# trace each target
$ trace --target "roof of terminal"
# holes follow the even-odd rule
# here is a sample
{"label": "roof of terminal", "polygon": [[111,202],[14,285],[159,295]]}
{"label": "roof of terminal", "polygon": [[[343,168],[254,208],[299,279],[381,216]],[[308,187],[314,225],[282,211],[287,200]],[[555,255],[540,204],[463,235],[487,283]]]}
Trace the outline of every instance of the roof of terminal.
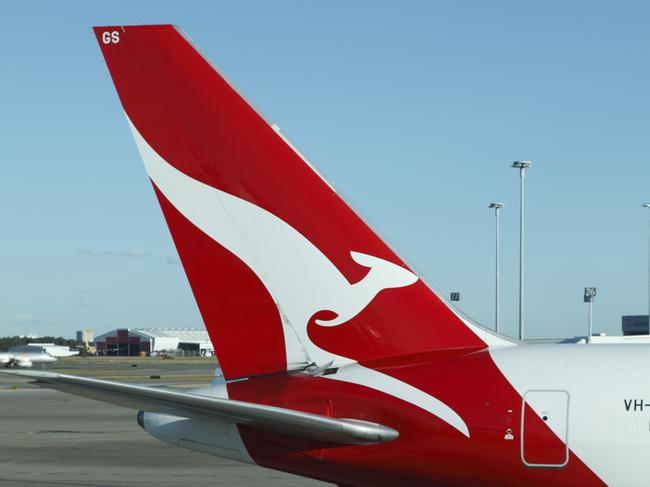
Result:
{"label": "roof of terminal", "polygon": [[206,330],[194,329],[170,328],[130,328],[129,331],[154,338],[163,338],[167,337],[172,338],[179,338],[181,342],[187,343],[192,342],[210,342],[209,336]]}

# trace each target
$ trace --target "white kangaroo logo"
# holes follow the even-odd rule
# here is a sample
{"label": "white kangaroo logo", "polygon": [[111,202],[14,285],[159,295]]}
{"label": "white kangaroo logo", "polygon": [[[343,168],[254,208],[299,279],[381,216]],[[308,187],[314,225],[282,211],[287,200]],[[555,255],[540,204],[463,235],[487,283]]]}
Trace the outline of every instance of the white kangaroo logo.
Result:
{"label": "white kangaroo logo", "polygon": [[[313,244],[298,231],[273,214],[251,203],[191,178],[168,163],[149,145],[129,119],[132,132],[148,173],[156,186],[173,206],[200,230],[241,259],[259,278],[275,301],[282,319],[289,369],[312,362],[320,366],[331,363],[336,367],[356,363],[352,359],[334,354],[319,347],[310,340],[307,331],[308,322],[317,312],[326,310],[336,313],[336,317],[328,320],[315,319],[316,324],[323,326],[338,326],[355,317],[383,290],[411,285],[419,278],[404,267],[373,256],[353,251],[350,255],[357,263],[371,269],[361,281],[351,284],[332,262]],[[334,378],[375,388],[409,401],[438,416],[468,436],[467,426],[455,412],[435,398],[407,384],[373,370],[358,365]]]}
{"label": "white kangaroo logo", "polygon": [[[323,326],[337,326],[355,317],[384,289],[402,287],[412,284],[419,279],[407,269],[382,259],[358,252],[351,252],[351,256],[357,263],[371,269],[359,283],[351,284],[333,263],[312,243],[299,232],[274,214],[249,202],[191,178],[168,163],[156,153],[132,125],[132,129],[148,173],[157,187],[177,210],[198,228],[243,261],[258,277],[276,302],[285,323],[285,339],[288,353],[304,347],[309,360],[321,365],[334,359],[336,366],[354,362],[348,358],[336,356],[312,343],[307,334],[307,324],[315,313],[326,310],[336,313],[336,317],[329,320],[316,319],[316,324]],[[301,347],[296,347],[295,338],[300,342]],[[291,357],[289,361],[294,362],[299,357]]]}
{"label": "white kangaroo logo", "polygon": [[324,326],[337,326],[346,322],[353,318],[367,306],[381,290],[406,286],[415,282],[419,279],[413,273],[402,267],[382,259],[358,252],[351,252],[352,258],[359,264],[370,269],[367,275],[358,283],[350,285],[339,271],[341,277],[345,282],[341,291],[349,296],[348,303],[353,306],[346,308],[333,303],[328,309],[337,313],[337,317],[330,320],[315,319],[316,324]]}

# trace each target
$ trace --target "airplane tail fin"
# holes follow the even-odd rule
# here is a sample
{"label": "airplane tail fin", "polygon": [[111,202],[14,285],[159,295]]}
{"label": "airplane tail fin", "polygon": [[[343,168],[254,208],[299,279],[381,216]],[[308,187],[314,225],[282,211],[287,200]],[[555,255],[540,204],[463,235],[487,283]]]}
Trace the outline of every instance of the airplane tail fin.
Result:
{"label": "airplane tail fin", "polygon": [[347,363],[448,348],[485,347],[491,336],[460,318],[427,287],[359,217],[305,159],[239,95],[176,27],[170,25],[97,27],[95,33],[154,188],[226,379],[297,369],[310,364],[339,366]]}

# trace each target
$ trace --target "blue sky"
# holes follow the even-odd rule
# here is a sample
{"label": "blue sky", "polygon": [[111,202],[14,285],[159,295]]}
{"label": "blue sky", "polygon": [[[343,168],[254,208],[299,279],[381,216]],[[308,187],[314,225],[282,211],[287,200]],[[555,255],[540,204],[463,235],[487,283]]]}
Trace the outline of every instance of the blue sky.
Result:
{"label": "blue sky", "polygon": [[34,333],[72,336],[77,328],[93,327],[98,333],[117,326],[201,326],[200,318],[93,35],[92,25],[170,22],[179,25],[269,121],[274,122],[419,271],[443,293],[462,292],[461,310],[490,327],[493,323],[493,212],[486,207],[492,201],[502,201],[502,328],[507,334],[515,334],[517,311],[518,173],[508,166],[515,158],[535,161],[527,179],[527,323],[530,336],[571,336],[585,332],[587,310],[581,299],[583,286],[597,286],[599,294],[594,307],[594,331],[620,332],[620,315],[647,312],[647,212],[639,204],[650,199],[648,149],[650,128],[648,3],[642,2],[380,2],[376,1],[194,2],[42,2],[5,2],[1,8],[0,144],[3,173],[0,182],[0,335]]}

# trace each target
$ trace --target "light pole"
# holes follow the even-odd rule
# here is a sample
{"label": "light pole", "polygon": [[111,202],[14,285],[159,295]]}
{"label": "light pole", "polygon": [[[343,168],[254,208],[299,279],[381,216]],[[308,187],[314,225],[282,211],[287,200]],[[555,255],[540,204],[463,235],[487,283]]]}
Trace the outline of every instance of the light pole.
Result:
{"label": "light pole", "polygon": [[499,223],[499,211],[506,206],[502,203],[491,203],[488,208],[494,208],[495,212],[495,289],[495,331],[499,333],[500,299],[499,295],[500,293],[500,256]]}
{"label": "light pole", "polygon": [[590,299],[589,304],[589,309],[587,313],[588,314],[587,319],[588,323],[587,328],[587,343],[591,343],[591,337],[594,333],[594,303]]}
{"label": "light pole", "polygon": [[596,296],[597,290],[595,287],[584,287],[584,302],[588,303],[588,334],[586,339],[586,343],[590,344],[592,342],[593,328],[593,301]]}
{"label": "light pole", "polygon": [[520,236],[519,269],[519,340],[524,340],[524,335],[525,324],[524,319],[524,190],[525,170],[532,165],[532,161],[514,161],[511,166],[511,167],[519,169],[520,173]]}
{"label": "light pole", "polygon": [[[648,320],[650,323],[650,211],[648,213]],[[640,206],[643,208],[647,208],[650,210],[650,203],[644,203]]]}

